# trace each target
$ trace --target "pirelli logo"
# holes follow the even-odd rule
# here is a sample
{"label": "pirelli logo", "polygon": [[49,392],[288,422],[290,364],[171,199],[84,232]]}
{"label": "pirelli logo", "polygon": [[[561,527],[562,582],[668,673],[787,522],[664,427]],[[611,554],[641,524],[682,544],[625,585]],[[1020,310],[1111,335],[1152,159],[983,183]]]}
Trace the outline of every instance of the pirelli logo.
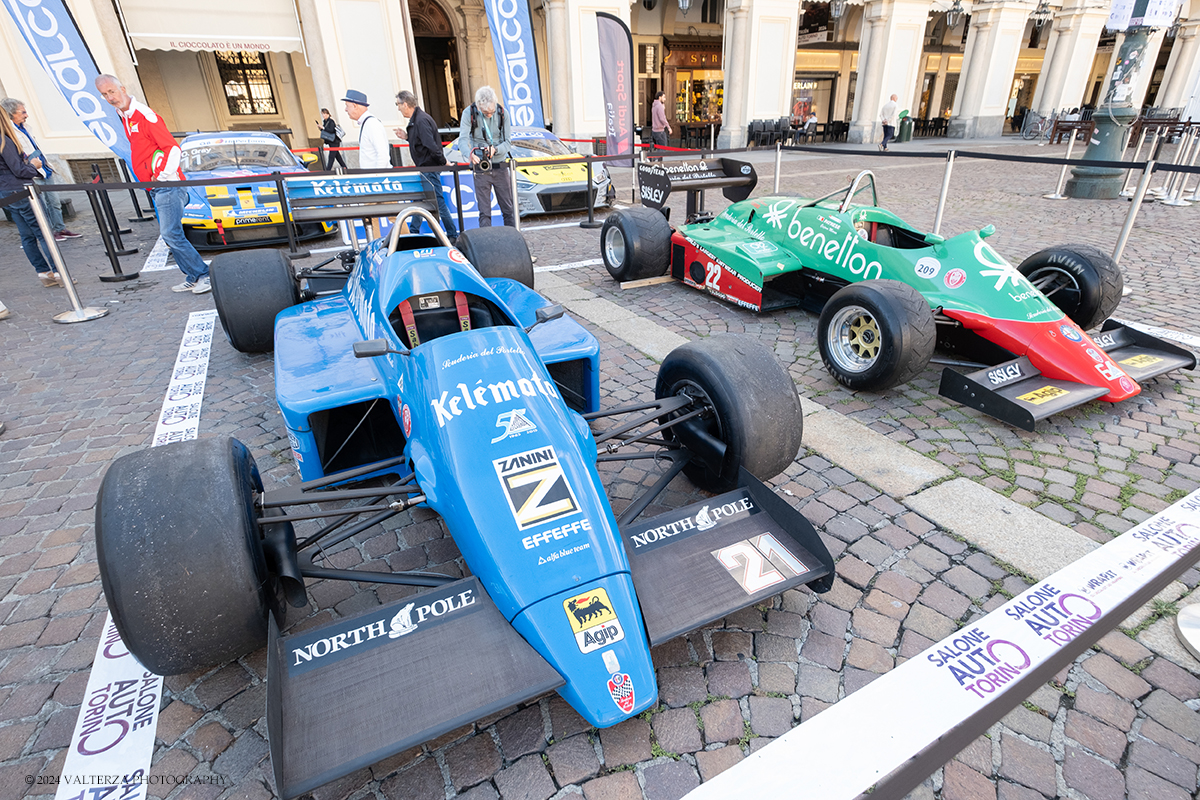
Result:
{"label": "pirelli logo", "polygon": [[545,447],[497,459],[493,463],[519,530],[523,530],[579,512],[577,499],[561,467],[553,447]]}

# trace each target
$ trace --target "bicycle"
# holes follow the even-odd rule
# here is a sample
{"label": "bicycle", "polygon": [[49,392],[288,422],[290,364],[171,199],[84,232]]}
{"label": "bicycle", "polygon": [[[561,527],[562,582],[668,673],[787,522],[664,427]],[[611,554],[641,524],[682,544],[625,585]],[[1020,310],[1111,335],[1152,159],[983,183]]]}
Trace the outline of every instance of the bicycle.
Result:
{"label": "bicycle", "polygon": [[1028,111],[1022,128],[1021,135],[1022,139],[1031,141],[1041,138],[1049,139],[1053,127],[1054,119],[1053,115],[1049,117],[1040,116],[1036,112]]}

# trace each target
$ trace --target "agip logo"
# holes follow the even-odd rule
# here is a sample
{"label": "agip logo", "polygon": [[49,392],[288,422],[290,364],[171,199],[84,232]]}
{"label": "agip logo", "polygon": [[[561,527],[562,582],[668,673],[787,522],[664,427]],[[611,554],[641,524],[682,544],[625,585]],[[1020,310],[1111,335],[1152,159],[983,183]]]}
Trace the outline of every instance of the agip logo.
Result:
{"label": "agip logo", "polygon": [[598,587],[563,600],[563,607],[581,652],[589,653],[623,639],[625,635],[607,594],[603,588]]}

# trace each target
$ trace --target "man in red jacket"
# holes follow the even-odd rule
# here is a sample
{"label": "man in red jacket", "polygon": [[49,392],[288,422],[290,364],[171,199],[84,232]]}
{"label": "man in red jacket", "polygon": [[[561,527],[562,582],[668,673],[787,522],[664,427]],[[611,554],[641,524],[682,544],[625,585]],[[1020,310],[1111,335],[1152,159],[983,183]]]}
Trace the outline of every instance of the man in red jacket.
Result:
{"label": "man in red jacket", "polygon": [[[168,182],[185,180],[180,168],[181,150],[162,119],[154,111],[131,96],[116,77],[102,73],[95,81],[96,89],[120,114],[132,149],[131,166],[138,181]],[[150,190],[160,228],[160,234],[185,277],[185,281],[170,288],[175,292],[207,293],[211,291],[208,267],[184,234],[182,223],[188,193],[185,187],[165,185]]]}

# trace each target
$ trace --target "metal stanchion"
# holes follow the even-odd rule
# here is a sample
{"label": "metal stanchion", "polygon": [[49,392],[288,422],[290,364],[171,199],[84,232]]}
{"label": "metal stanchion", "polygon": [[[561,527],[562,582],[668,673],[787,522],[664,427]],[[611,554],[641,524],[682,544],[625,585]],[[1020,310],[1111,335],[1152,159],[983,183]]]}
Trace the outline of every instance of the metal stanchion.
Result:
{"label": "metal stanchion", "polygon": [[53,320],[60,323],[70,323],[86,321],[101,317],[109,313],[109,308],[86,307],[82,305],[52,232],[34,185],[28,183],[27,190],[30,197],[31,206],[55,268],[61,278],[74,310],[54,315]]}
{"label": "metal stanchion", "polygon": [[[1142,147],[1147,137],[1148,130],[1144,126],[1140,133],[1138,141],[1131,162],[1137,162],[1140,156]],[[1130,168],[1126,171],[1126,175],[1119,196],[1126,197],[1131,197],[1134,190],[1128,186],[1129,182],[1134,169]]]}
{"label": "metal stanchion", "polygon": [[[1186,207],[1192,204],[1182,198],[1183,188],[1187,178],[1187,173],[1179,172],[1172,174],[1169,184],[1167,199],[1163,200],[1161,204],[1176,207]],[[1192,135],[1194,131],[1190,128],[1186,131],[1176,156],[1175,165],[1187,164],[1190,155],[1193,163],[1195,158],[1191,156],[1193,146],[1196,142],[1196,137]]]}
{"label": "metal stanchion", "polygon": [[[1065,182],[1068,164],[1063,164],[1058,180],[1055,191],[1051,194],[1042,195],[1044,199],[1060,200],[1068,198],[1061,193]],[[1071,130],[1065,157],[1066,162],[1070,160],[1076,137],[1076,132]]]}
{"label": "metal stanchion", "polygon": [[[104,248],[112,266],[114,274],[120,273],[120,266],[106,225],[100,224],[99,230]],[[102,208],[96,196],[96,190],[89,190],[86,193],[94,215],[99,221],[102,217]]]}
{"label": "metal stanchion", "polygon": [[[114,243],[114,252],[118,255],[130,255],[138,252],[138,247],[126,248],[120,237],[122,233],[131,233],[131,229],[121,229],[116,220],[115,213],[108,199],[107,189],[98,189],[96,191],[96,198],[99,205],[99,212],[96,217],[98,225],[102,227],[107,227],[108,233]],[[103,182],[98,165],[92,163],[93,177],[92,183],[102,187]]]}
{"label": "metal stanchion", "polygon": [[294,228],[286,198],[283,179],[277,175],[275,181],[283,224],[286,230],[288,242],[288,251],[285,255],[290,260],[306,258],[310,255],[309,251],[298,249]]}
{"label": "metal stanchion", "polygon": [[935,214],[935,219],[932,232],[936,235],[940,235],[940,229],[943,217],[955,156],[956,154],[954,150],[947,151],[947,157],[941,189]]}
{"label": "metal stanchion", "polygon": [[[1155,142],[1151,149],[1151,154],[1148,159],[1157,162],[1161,160],[1161,152],[1164,146],[1167,142],[1167,136],[1163,135],[1159,136],[1159,131],[1156,131],[1156,137]],[[1164,196],[1168,175],[1164,180],[1162,185],[1148,189],[1146,193],[1153,200],[1158,199]]]}
{"label": "metal stanchion", "polygon": [[[516,164],[510,153],[508,161],[510,176],[511,195],[513,202],[513,213],[514,223],[516,230],[520,231],[520,212],[518,200],[517,173]],[[589,216],[591,212],[592,193],[590,163],[589,165],[588,178]]]}
{"label": "metal stanchion", "polygon": [[[130,188],[129,192],[136,216],[135,217],[127,218],[129,222],[146,222],[155,221],[155,217],[149,217],[145,216],[136,195],[136,190]],[[118,158],[118,160],[124,179],[128,184],[134,182],[124,161]],[[153,213],[153,206],[146,210]]]}
{"label": "metal stanchion", "polygon": [[1115,263],[1119,263],[1139,210],[1155,167],[1156,162],[1152,159],[1147,161],[1133,197],[1130,209],[1113,252],[1112,259]]}
{"label": "metal stanchion", "polygon": [[715,150],[715,125],[711,123],[709,124],[710,132],[710,150]]}
{"label": "metal stanchion", "polygon": [[462,201],[460,177],[460,170],[456,169],[453,171],[454,189],[454,194],[456,201],[456,211],[458,224],[458,228],[460,235],[465,229],[465,224],[462,209]]}
{"label": "metal stanchion", "polygon": [[588,219],[578,224],[581,228],[592,229],[601,227],[602,223],[594,219],[593,173],[591,156],[587,156],[586,159],[587,182],[587,189],[588,205],[587,209]]}
{"label": "metal stanchion", "polygon": [[781,164],[781,156],[782,152],[781,147],[782,146],[781,142],[776,142],[776,149],[774,169],[773,194],[778,194],[780,190]]}

